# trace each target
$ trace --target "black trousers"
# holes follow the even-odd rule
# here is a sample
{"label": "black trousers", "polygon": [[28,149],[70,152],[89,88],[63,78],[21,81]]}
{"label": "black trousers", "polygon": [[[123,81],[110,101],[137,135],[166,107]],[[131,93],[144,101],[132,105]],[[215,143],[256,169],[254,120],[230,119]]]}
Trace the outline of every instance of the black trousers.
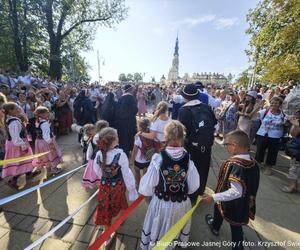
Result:
{"label": "black trousers", "polygon": [[257,145],[255,158],[258,163],[260,163],[264,162],[266,149],[268,151],[265,163],[269,166],[273,166],[276,164],[277,158],[278,153],[279,149],[280,138],[270,138],[266,136],[261,136],[257,135],[256,141]]}
{"label": "black trousers", "polygon": [[195,166],[197,169],[200,176],[200,186],[198,190],[194,193],[189,196],[193,200],[197,199],[197,196],[202,195],[204,193],[208,177],[211,159],[211,147],[209,148],[205,148],[204,152],[201,148],[191,146],[186,149],[190,153],[192,161],[194,162]]}
{"label": "black trousers", "polygon": [[[237,250],[243,250],[243,231],[242,226],[230,225],[231,229],[231,234],[232,242],[235,243],[232,248],[232,249]],[[214,218],[212,226],[213,226],[213,228],[219,231],[221,226],[222,226],[223,220],[223,218],[219,211],[216,204],[215,203],[214,210],[214,214],[213,218]]]}
{"label": "black trousers", "polygon": [[31,118],[30,120],[29,118],[29,121],[26,128],[27,128],[28,133],[31,135],[32,142],[33,146],[35,144],[36,136],[36,126],[35,124],[36,120],[35,118]]}

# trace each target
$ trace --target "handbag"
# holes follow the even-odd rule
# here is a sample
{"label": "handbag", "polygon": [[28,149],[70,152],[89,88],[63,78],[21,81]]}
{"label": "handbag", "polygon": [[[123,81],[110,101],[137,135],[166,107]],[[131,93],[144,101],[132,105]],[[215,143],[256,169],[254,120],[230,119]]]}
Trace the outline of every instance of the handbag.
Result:
{"label": "handbag", "polygon": [[296,139],[297,138],[292,138],[292,139],[288,141],[285,145],[285,153],[289,156],[296,159],[298,161],[300,161],[300,140]]}
{"label": "handbag", "polygon": [[231,103],[224,111],[219,113],[219,120],[225,120],[226,115],[229,109],[234,103]]}

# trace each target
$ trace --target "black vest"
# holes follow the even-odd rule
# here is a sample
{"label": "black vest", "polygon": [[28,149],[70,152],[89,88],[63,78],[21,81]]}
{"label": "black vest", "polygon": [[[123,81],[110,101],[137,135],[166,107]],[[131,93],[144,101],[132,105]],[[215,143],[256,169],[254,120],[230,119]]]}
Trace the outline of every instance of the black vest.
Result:
{"label": "black vest", "polygon": [[[43,134],[41,127],[42,124],[46,122],[47,121],[43,121],[39,123],[37,128],[36,129],[36,138],[39,139],[43,139],[42,133]],[[51,126],[50,129],[50,138],[53,138],[53,132]]]}
{"label": "black vest", "polygon": [[92,156],[91,154],[91,159],[94,160],[98,151],[99,150],[98,145],[93,143],[93,139],[91,139],[91,143],[93,151]]}
{"label": "black vest", "polygon": [[158,198],[167,201],[171,200],[173,202],[181,202],[186,200],[188,196],[188,186],[186,181],[188,168],[189,164],[189,155],[186,151],[180,159],[173,159],[163,150],[161,153],[162,159],[162,163],[160,167],[160,171],[159,182],[155,189],[155,193]]}
{"label": "black vest", "polygon": [[123,175],[122,177],[121,167],[118,163],[121,153],[119,153],[115,155],[111,164],[103,166],[104,164],[100,161],[100,157],[97,158],[97,162],[100,167],[101,167],[102,173],[101,184],[104,185],[109,185],[114,186],[118,183],[123,181]]}
{"label": "black vest", "polygon": [[258,166],[254,160],[250,161],[238,158],[231,158],[224,162],[220,170],[219,175],[217,186],[215,193],[220,193],[226,191],[230,188],[230,182],[237,182],[241,184],[243,188],[243,193],[240,198],[229,201],[222,202],[216,203],[223,217],[232,225],[243,225],[248,224],[250,218],[254,220],[256,209],[256,196],[259,185],[259,181],[260,175]]}
{"label": "black vest", "polygon": [[8,127],[11,122],[16,121],[20,122],[20,123],[22,126],[22,128],[20,132],[19,136],[21,139],[25,139],[26,137],[26,130],[25,128],[18,118],[12,118],[7,121],[6,122],[6,128],[8,137],[8,141],[11,141],[12,139],[10,134],[9,131]]}

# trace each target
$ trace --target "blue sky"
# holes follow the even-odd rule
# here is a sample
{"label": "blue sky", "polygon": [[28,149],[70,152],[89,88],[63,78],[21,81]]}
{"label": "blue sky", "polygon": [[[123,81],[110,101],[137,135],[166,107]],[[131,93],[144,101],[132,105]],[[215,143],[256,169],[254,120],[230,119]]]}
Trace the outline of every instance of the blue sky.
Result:
{"label": "blue sky", "polygon": [[182,77],[184,73],[205,72],[231,73],[236,75],[248,67],[248,59],[244,52],[248,45],[249,37],[244,34],[247,27],[246,16],[249,8],[254,8],[259,0],[129,0],[125,3],[129,8],[129,17],[114,29],[99,27],[93,45],[93,50],[83,54],[91,67],[90,74],[93,80],[98,80],[97,49],[100,53],[100,56],[105,58],[105,63],[101,68],[101,75],[105,81],[117,80],[120,73],[133,73],[138,72],[145,73],[145,81],[149,80],[151,76],[155,76],[158,81],[162,75],[167,75],[170,68],[173,56],[176,36],[178,30],[179,36],[179,72]]}

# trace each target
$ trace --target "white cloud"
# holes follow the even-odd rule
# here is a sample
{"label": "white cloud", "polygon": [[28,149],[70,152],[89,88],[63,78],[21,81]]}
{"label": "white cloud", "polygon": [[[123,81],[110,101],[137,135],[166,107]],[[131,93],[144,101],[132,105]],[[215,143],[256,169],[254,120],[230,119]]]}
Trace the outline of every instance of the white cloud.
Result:
{"label": "white cloud", "polygon": [[218,17],[214,14],[207,14],[209,15],[205,15],[197,17],[189,17],[170,23],[168,26],[164,27],[156,27],[152,29],[153,33],[157,35],[162,36],[169,32],[173,32],[177,30],[182,26],[189,27],[187,28],[192,28],[198,26],[202,24],[211,24],[217,30],[228,29],[238,24],[239,22],[238,18],[236,17],[226,18],[222,17]]}
{"label": "white cloud", "polygon": [[225,29],[229,28],[238,24],[238,18],[236,17],[226,18],[222,17],[218,17],[214,14],[207,14],[209,15],[205,15],[197,17],[190,17],[180,20],[174,22],[171,24],[177,26],[182,25],[189,27],[190,28],[203,24],[205,24],[212,23],[217,30]]}
{"label": "white cloud", "polygon": [[183,20],[178,22],[180,23],[192,26],[196,26],[203,23],[207,23],[212,21],[217,17],[214,15],[207,15],[203,16],[195,18],[186,18]]}
{"label": "white cloud", "polygon": [[194,17],[195,18],[188,17],[184,19],[174,22],[174,24],[179,25],[179,24],[188,25],[190,27],[196,26],[203,23],[208,23],[213,21],[216,17],[216,15],[204,15],[206,16]]}
{"label": "white cloud", "polygon": [[238,18],[234,17],[232,18],[219,18],[215,20],[214,24],[217,30],[230,28],[230,27],[234,26],[238,24]]}

